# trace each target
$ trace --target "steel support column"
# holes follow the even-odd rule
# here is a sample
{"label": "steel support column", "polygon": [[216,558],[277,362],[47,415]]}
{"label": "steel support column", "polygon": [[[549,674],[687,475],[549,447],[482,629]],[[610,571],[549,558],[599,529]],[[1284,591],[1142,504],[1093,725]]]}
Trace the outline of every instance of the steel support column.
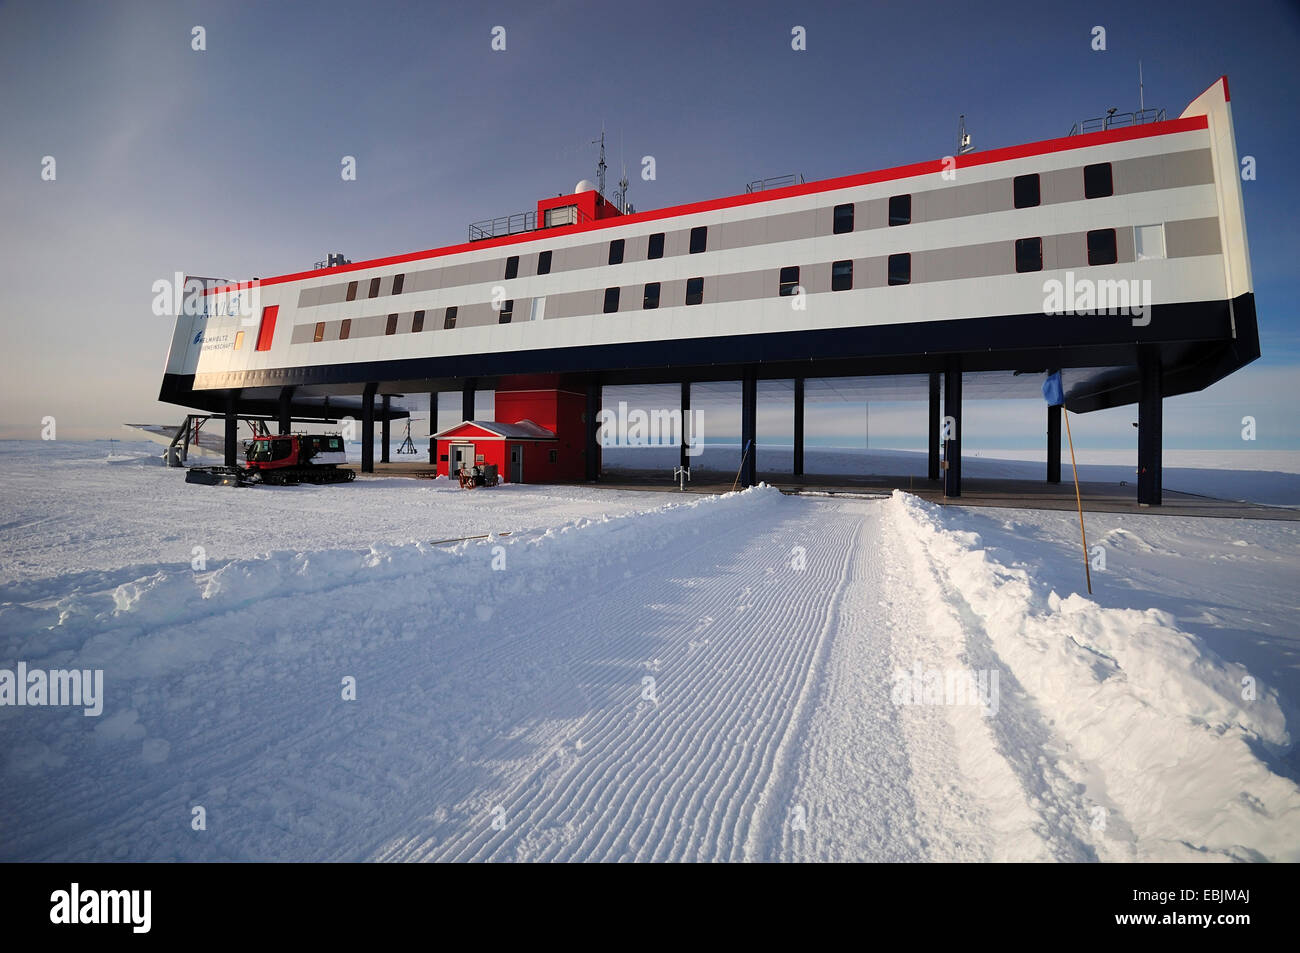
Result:
{"label": "steel support column", "polygon": [[367,383],[364,388],[362,406],[362,452],[361,473],[374,473],[374,396],[378,388],[378,383]]}
{"label": "steel support column", "polygon": [[599,481],[601,467],[601,450],[599,442],[600,416],[603,389],[601,384],[593,383],[586,386],[586,408],[584,416],[585,430],[585,476],[588,481]]}
{"label": "steel support column", "polygon": [[390,463],[390,448],[391,430],[390,417],[391,395],[385,394],[382,398],[381,441],[381,462]]}
{"label": "steel support column", "polygon": [[1046,482],[1056,484],[1061,482],[1062,406],[1056,405],[1048,407],[1047,428],[1047,467]]}
{"label": "steel support column", "polygon": [[1159,353],[1153,349],[1143,349],[1139,354],[1140,390],[1138,406],[1138,501],[1140,505],[1162,505],[1162,372]]}
{"label": "steel support column", "polygon": [[292,397],[296,389],[293,385],[280,388],[278,408],[278,431],[280,435],[286,435],[291,433],[292,419]]}
{"label": "steel support column", "polygon": [[433,436],[438,432],[437,420],[438,416],[438,392],[432,391],[430,395],[429,444],[429,448],[430,464],[437,465],[437,443]]}
{"label": "steel support column", "polygon": [[940,431],[941,423],[940,400],[940,372],[932,371],[929,375],[928,441],[928,479],[937,481],[940,477]]}
{"label": "steel support column", "polygon": [[475,415],[475,399],[476,379],[469,378],[464,381],[462,395],[462,420],[467,421],[473,420]]}
{"label": "steel support column", "polygon": [[226,396],[224,422],[224,465],[231,467],[238,466],[238,424],[237,407],[240,390],[236,389],[228,392]]}
{"label": "steel support column", "polygon": [[793,476],[800,476],[804,475],[804,444],[805,422],[805,380],[797,377],[794,381],[794,419],[793,442]]}
{"label": "steel support column", "polygon": [[742,421],[741,450],[743,458],[741,466],[741,481],[744,486],[753,486],[757,483],[756,474],[756,413],[757,381],[755,369],[749,365],[744,371],[742,382]]}
{"label": "steel support column", "polygon": [[691,436],[690,391],[690,381],[681,381],[680,409],[681,413],[681,441],[679,466],[684,468],[689,466],[689,459],[687,451]]}
{"label": "steel support column", "polygon": [[946,435],[944,457],[947,467],[945,474],[944,493],[946,497],[961,497],[962,372],[959,359],[953,358],[944,373],[944,423],[951,428]]}

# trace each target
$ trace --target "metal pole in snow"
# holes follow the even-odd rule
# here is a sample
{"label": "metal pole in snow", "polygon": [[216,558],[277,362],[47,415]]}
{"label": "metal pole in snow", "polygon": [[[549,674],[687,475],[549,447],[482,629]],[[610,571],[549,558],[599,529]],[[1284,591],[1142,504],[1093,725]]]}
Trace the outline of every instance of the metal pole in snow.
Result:
{"label": "metal pole in snow", "polygon": [[736,490],[741,472],[744,466],[745,460],[747,456],[751,441],[747,441],[745,445],[740,466],[733,484],[732,493]]}
{"label": "metal pole in snow", "polygon": [[1062,413],[1065,419],[1071,454],[1072,469],[1073,471],[1082,541],[1088,593],[1092,594],[1090,575],[1090,569],[1089,556],[1084,526],[1083,515],[1075,457],[1070,430],[1068,411],[1062,404]]}

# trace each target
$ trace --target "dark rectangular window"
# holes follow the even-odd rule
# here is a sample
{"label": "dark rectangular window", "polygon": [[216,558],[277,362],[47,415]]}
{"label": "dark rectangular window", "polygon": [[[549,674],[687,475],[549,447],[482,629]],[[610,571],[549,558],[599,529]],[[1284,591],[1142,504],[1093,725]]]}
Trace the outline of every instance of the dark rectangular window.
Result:
{"label": "dark rectangular window", "polygon": [[604,313],[610,313],[617,312],[619,307],[620,287],[605,288],[603,308]]}
{"label": "dark rectangular window", "polygon": [[358,287],[358,282],[354,280],[349,283],[347,288],[346,301],[353,302],[356,298]]}
{"label": "dark rectangular window", "polygon": [[548,460],[550,464],[556,464],[558,459],[558,451],[553,449],[548,451]]}
{"label": "dark rectangular window", "polygon": [[665,234],[662,232],[650,234],[648,242],[647,260],[661,259],[664,254],[664,248]]}
{"label": "dark rectangular window", "polygon": [[624,259],[625,239],[611,240],[609,245],[608,260],[608,264],[612,265],[621,264]]}
{"label": "dark rectangular window", "polygon": [[399,274],[394,276],[391,294],[396,295],[401,294],[404,286],[404,274]]}
{"label": "dark rectangular window", "polygon": [[514,299],[507,299],[503,304],[500,310],[499,315],[498,323],[503,324],[510,323],[512,319]]}
{"label": "dark rectangular window", "polygon": [[368,297],[373,298],[377,297],[379,293],[381,278],[375,276],[370,283]]}
{"label": "dark rectangular window", "polygon": [[1015,249],[1016,271],[1020,273],[1026,272],[1041,271],[1043,266],[1042,259],[1042,239],[1038,237],[1015,240]]}
{"label": "dark rectangular window", "polygon": [[853,286],[853,260],[842,260],[834,262],[832,266],[831,291],[851,290]]}
{"label": "dark rectangular window", "polygon": [[420,333],[423,329],[426,311],[422,310],[414,312],[412,324],[412,333]]}
{"label": "dark rectangular window", "polygon": [[519,256],[509,256],[506,261],[504,279],[508,280],[516,278],[518,273],[519,260]]}
{"label": "dark rectangular window", "polygon": [[910,283],[911,277],[911,253],[899,253],[888,256],[888,285],[905,285]]}
{"label": "dark rectangular window", "polygon": [[1113,188],[1112,165],[1108,162],[1084,166],[1085,199],[1113,196]]}
{"label": "dark rectangular window", "polygon": [[350,335],[351,319],[342,319],[340,326],[339,340],[347,340]]}
{"label": "dark rectangular window", "polygon": [[1086,239],[1089,265],[1104,265],[1117,263],[1117,249],[1116,232],[1113,228],[1087,231]]}
{"label": "dark rectangular window", "polygon": [[798,286],[800,270],[798,266],[788,266],[780,269],[779,278],[779,296],[792,296],[796,294],[796,290]]}
{"label": "dark rectangular window", "polygon": [[1039,175],[1035,173],[1017,176],[1013,180],[1013,190],[1014,208],[1034,207],[1040,205],[1040,184]]}
{"label": "dark rectangular window", "polygon": [[685,305],[697,305],[702,303],[703,299],[703,293],[704,281],[703,277],[695,277],[687,279]]}
{"label": "dark rectangular window", "polygon": [[698,226],[691,229],[689,244],[689,254],[701,253],[705,251],[707,246],[707,226]]}
{"label": "dark rectangular window", "polygon": [[852,232],[854,228],[854,203],[846,203],[834,206],[833,227],[833,233],[838,234]]}
{"label": "dark rectangular window", "polygon": [[910,224],[911,218],[912,198],[911,194],[890,196],[888,210],[889,226],[896,226]]}
{"label": "dark rectangular window", "polygon": [[392,335],[396,333],[398,321],[398,314],[396,313],[388,314],[386,326],[385,335]]}
{"label": "dark rectangular window", "polygon": [[542,275],[550,273],[552,260],[552,253],[549,249],[539,253],[537,269],[537,274]]}
{"label": "dark rectangular window", "polygon": [[325,322],[319,322],[315,324],[313,342],[321,342],[324,336],[325,326]]}
{"label": "dark rectangular window", "polygon": [[655,309],[659,307],[661,286],[659,282],[647,283],[644,288],[643,305],[643,309]]}
{"label": "dark rectangular window", "polygon": [[456,325],[458,309],[456,306],[451,306],[446,309],[444,321],[444,329],[453,329]]}

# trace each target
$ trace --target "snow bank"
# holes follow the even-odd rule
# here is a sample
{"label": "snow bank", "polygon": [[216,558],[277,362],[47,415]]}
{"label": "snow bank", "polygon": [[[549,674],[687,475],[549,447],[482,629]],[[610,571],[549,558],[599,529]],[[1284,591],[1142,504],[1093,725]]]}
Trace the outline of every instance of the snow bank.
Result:
{"label": "snow bank", "polygon": [[[947,529],[944,510],[896,490],[890,503],[902,529],[914,531],[945,590],[942,597],[964,618],[968,653],[979,654],[978,641],[987,639],[996,661],[1012,677],[1003,679],[1003,707],[1011,718],[1024,705],[1064,743],[1059,766],[1080,784],[1097,810],[1091,834],[1103,856],[1144,860],[1300,860],[1300,788],[1272,772],[1256,752],[1278,754],[1290,745],[1284,717],[1273,690],[1260,688],[1252,699],[1248,671],[1223,660],[1195,637],[1177,629],[1172,617],[1163,611],[1104,608],[1077,593],[1063,599],[1022,570],[990,559],[977,534]],[[1016,732],[999,735],[1004,754],[1012,763],[1032,764],[1041,752],[1006,750],[1017,743]]]}

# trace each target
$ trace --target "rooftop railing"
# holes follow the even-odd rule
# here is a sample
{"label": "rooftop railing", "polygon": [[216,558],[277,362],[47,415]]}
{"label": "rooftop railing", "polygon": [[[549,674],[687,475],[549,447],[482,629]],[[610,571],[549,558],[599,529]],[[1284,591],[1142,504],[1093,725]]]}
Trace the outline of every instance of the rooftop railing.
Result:
{"label": "rooftop railing", "polygon": [[1166,110],[1151,108],[1130,112],[1113,112],[1105,116],[1076,122],[1068,135],[1075,135],[1156,122],[1166,121]]}
{"label": "rooftop railing", "polygon": [[805,180],[803,174],[790,174],[751,181],[746,186],[746,192],[751,193],[794,185],[804,184]]}

